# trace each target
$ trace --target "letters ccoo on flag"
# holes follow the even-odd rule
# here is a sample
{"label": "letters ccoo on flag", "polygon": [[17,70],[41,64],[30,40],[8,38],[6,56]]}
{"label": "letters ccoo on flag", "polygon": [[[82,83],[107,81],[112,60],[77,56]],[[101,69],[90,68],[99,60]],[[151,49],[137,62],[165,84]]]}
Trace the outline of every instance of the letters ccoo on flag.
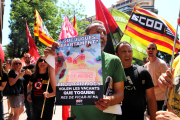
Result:
{"label": "letters ccoo on flag", "polygon": [[[173,46],[174,45],[175,29],[165,20],[154,13],[148,11],[138,7],[134,7],[134,9],[128,22],[125,29],[124,33],[135,39],[143,44],[147,46],[148,44],[152,42],[156,44],[157,45],[157,49],[166,53],[171,54],[172,54]],[[177,39],[175,47],[175,53],[177,53],[180,46],[179,45],[180,43]]]}

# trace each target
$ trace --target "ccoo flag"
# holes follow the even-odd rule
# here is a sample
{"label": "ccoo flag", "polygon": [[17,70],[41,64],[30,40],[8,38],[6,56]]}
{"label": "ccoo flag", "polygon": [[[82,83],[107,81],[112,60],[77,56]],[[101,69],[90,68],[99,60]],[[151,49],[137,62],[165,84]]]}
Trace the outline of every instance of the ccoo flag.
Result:
{"label": "ccoo flag", "polygon": [[[175,30],[167,21],[160,17],[156,14],[138,7],[134,7],[134,9],[128,22],[125,29],[124,33],[135,39],[143,44],[147,46],[148,44],[152,42],[156,44],[157,45],[157,49],[166,53],[171,54],[172,54],[173,47],[174,43]],[[175,49],[175,53],[177,53],[180,46],[179,45],[180,42],[177,39]]]}
{"label": "ccoo flag", "polygon": [[37,10],[35,10],[35,14],[34,27],[34,36],[38,36],[39,37],[39,41],[40,41],[47,46],[50,46],[54,41],[52,37],[50,35],[47,29],[40,16]]}
{"label": "ccoo flag", "polygon": [[118,42],[119,42],[123,34],[116,22],[108,10],[101,1],[102,0],[95,0],[96,8],[96,20],[102,21],[103,22],[106,29],[107,35],[107,43],[104,49],[104,51],[112,54],[116,53],[114,51],[114,49],[113,42],[111,38],[111,36],[114,36],[111,34],[117,34],[119,36],[118,39],[115,40],[114,38],[114,45],[116,45],[118,40]]}
{"label": "ccoo flag", "polygon": [[[133,57],[140,60],[143,60],[143,58],[148,56],[146,52],[146,50],[147,46],[146,46],[134,39],[125,34],[124,34],[122,38],[121,37],[121,41],[126,41],[131,44],[131,45],[133,52]],[[123,32],[125,28],[128,21],[130,17],[130,16],[123,12],[115,9],[111,9],[111,14],[114,18],[119,27]],[[116,39],[116,36],[115,37]]]}

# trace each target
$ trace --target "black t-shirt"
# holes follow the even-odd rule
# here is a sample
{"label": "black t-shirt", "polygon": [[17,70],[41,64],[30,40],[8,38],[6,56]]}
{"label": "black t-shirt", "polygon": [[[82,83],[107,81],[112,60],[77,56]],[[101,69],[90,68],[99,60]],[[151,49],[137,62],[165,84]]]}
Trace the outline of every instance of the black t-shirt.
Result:
{"label": "black t-shirt", "polygon": [[[15,84],[14,85],[16,84],[18,88],[16,89],[20,90],[20,94],[23,94],[24,92],[24,87],[23,83],[24,79],[23,77],[19,77],[19,78]],[[17,75],[15,72],[15,70],[11,69],[8,74],[9,78],[10,78],[10,77],[15,79]]]}
{"label": "black t-shirt", "polygon": [[[4,76],[0,76],[0,85],[2,85],[2,82],[7,82],[8,80],[8,76],[6,72],[4,71],[2,71],[2,75]],[[2,91],[0,91],[0,101],[2,101],[2,97],[3,97]]]}
{"label": "black t-shirt", "polygon": [[[23,76],[25,80],[24,79],[23,85],[24,83],[24,93],[27,93],[27,86],[29,82],[31,76],[29,75],[24,74],[26,75]],[[27,69],[31,70],[32,73],[33,71],[33,69],[35,65],[33,64],[28,65],[30,66],[25,66],[22,68],[26,70]]]}
{"label": "black t-shirt", "polygon": [[142,80],[140,76],[141,75],[138,75],[137,67],[136,67],[130,66],[132,67],[126,68],[124,70],[126,75],[127,81],[124,82],[124,99],[122,103],[122,115],[118,115],[117,118],[117,120],[144,120],[144,108],[146,99],[145,96],[145,90],[150,88],[154,87],[154,85],[151,76],[148,71],[144,68],[141,72],[140,74],[144,76],[145,78],[145,80]]}
{"label": "black t-shirt", "polygon": [[[48,73],[44,73],[46,74],[38,74],[36,79],[35,77],[34,79],[34,73],[31,77],[30,81],[33,82],[32,87],[32,92],[31,96],[33,104],[34,105],[40,109],[42,109],[44,99],[44,95],[43,94],[46,90],[49,78]],[[51,98],[46,98],[46,102],[47,104],[45,105],[48,105],[49,102],[54,103],[55,97],[49,97]],[[49,84],[48,91],[49,93],[53,92],[50,82]]]}

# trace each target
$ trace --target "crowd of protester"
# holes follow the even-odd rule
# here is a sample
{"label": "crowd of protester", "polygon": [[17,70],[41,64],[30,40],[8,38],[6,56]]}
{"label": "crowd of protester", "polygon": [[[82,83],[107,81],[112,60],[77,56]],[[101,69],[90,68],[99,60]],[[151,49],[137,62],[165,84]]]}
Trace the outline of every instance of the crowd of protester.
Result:
{"label": "crowd of protester", "polygon": [[[150,43],[147,47],[147,55],[149,56],[143,59],[143,66],[133,65],[132,63],[133,53],[131,45],[127,42],[123,41],[119,42],[116,47],[116,55],[111,55],[103,51],[107,41],[107,37],[106,30],[103,23],[100,21],[95,21],[90,24],[85,31],[87,35],[96,34],[100,34],[101,38],[101,44],[102,64],[103,84],[105,84],[105,78],[110,75],[113,79],[113,86],[114,92],[111,96],[106,96],[95,102],[95,106],[71,106],[71,119],[78,120],[144,120],[144,113],[147,107],[148,111],[149,119],[153,120],[158,119],[169,119],[173,118],[180,119],[172,112],[156,112],[162,109],[165,97],[165,89],[170,85],[166,83],[172,84],[173,77],[173,73],[169,71],[166,63],[162,60],[156,57],[157,51],[157,47],[155,43]],[[53,109],[55,101],[56,90],[55,79],[50,79],[51,77],[56,75],[52,72],[52,68],[45,60],[45,56],[50,55],[54,55],[55,46],[59,46],[55,41],[52,45],[44,50],[44,55],[41,55],[37,60],[35,65],[30,63],[31,57],[29,53],[26,53],[24,56],[25,66],[22,66],[22,61],[18,58],[14,58],[11,62],[11,58],[6,58],[4,66],[0,58],[0,90],[1,94],[0,111],[0,120],[4,120],[3,106],[2,99],[3,97],[2,92],[4,88],[8,86],[15,90],[7,95],[7,100],[9,115],[13,120],[19,120],[19,116],[24,112],[24,107],[26,108],[27,120],[39,120],[40,118],[43,120],[51,120],[53,115]],[[120,103],[122,104],[122,115],[118,115],[106,113],[102,111],[108,108],[108,107]],[[44,104],[44,99],[46,100]]]}

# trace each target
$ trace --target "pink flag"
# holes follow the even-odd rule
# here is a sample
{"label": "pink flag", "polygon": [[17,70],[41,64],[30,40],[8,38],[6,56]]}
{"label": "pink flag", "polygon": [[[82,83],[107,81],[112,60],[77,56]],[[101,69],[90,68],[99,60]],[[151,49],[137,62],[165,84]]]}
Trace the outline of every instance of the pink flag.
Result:
{"label": "pink flag", "polygon": [[3,63],[5,55],[4,56],[4,52],[0,43],[0,54],[1,62]]}
{"label": "pink flag", "polygon": [[[26,21],[25,19],[26,25],[27,39],[28,44],[29,48],[29,51],[28,52],[31,56],[31,63],[34,64],[36,63],[36,61],[39,57],[39,52],[37,48],[31,35]],[[23,66],[25,66],[24,58],[22,58],[21,61]]]}
{"label": "pink flag", "polygon": [[58,40],[66,38],[75,37],[79,36],[78,35],[78,32],[76,30],[72,25],[68,19],[66,15],[65,17],[61,31],[59,36]]}
{"label": "pink flag", "polygon": [[[78,32],[76,30],[69,21],[66,15],[65,17],[61,31],[59,36],[58,40],[66,38],[75,37],[79,36],[78,35]],[[70,117],[70,111],[71,113],[70,108],[70,106],[62,106],[62,120],[67,120],[68,117]]]}

